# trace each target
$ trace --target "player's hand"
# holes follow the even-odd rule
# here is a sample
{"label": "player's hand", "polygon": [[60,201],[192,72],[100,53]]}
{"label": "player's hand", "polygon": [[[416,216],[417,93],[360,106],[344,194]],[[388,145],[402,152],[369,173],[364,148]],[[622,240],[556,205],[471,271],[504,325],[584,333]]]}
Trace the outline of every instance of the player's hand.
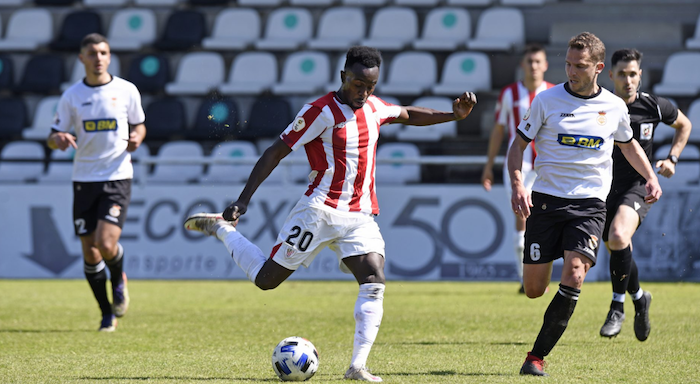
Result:
{"label": "player's hand", "polygon": [[476,94],[472,92],[466,92],[458,98],[453,101],[453,112],[458,121],[459,120],[466,118],[471,112],[473,108],[477,102]]}
{"label": "player's hand", "polygon": [[54,141],[59,150],[65,151],[69,146],[77,150],[76,138],[72,134],[65,132],[56,132],[52,135],[54,136]]}
{"label": "player's hand", "polygon": [[658,170],[657,173],[664,177],[669,178],[675,174],[675,164],[668,159],[664,159],[666,160],[660,160],[656,162],[655,166]]}
{"label": "player's hand", "polygon": [[658,179],[654,178],[652,180],[648,180],[645,187],[647,194],[645,198],[645,203],[652,204],[658,201],[662,194],[662,190],[659,184]]}
{"label": "player's hand", "polygon": [[494,178],[492,169],[489,167],[485,167],[482,173],[481,180],[481,182],[483,186],[486,191],[490,191],[492,187]]}
{"label": "player's hand", "polygon": [[526,219],[530,216],[531,212],[530,208],[533,206],[531,196],[527,191],[521,184],[517,186],[513,186],[512,191],[511,203],[513,211],[515,215]]}
{"label": "player's hand", "polygon": [[127,149],[128,152],[133,152],[139,147],[143,140],[143,136],[142,138],[140,134],[134,131],[129,134]]}
{"label": "player's hand", "polygon": [[243,203],[239,201],[237,201],[230,204],[223,212],[223,218],[228,221],[235,222],[242,215],[246,213],[247,209],[247,204]]}

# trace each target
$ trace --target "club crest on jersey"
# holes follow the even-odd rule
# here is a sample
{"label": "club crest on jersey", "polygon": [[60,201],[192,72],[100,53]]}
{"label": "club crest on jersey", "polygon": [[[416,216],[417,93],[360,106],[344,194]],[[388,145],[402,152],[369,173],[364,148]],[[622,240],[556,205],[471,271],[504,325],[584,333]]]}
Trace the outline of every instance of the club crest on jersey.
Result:
{"label": "club crest on jersey", "polygon": [[593,235],[592,234],[588,240],[588,246],[593,250],[595,250],[598,246],[599,241],[598,240],[597,236]]}
{"label": "club crest on jersey", "polygon": [[593,136],[579,135],[574,135],[558,134],[558,142],[562,145],[575,147],[592,149],[599,150],[604,143],[604,139],[600,137]]}
{"label": "club crest on jersey", "polygon": [[287,248],[285,252],[285,258],[288,258],[292,257],[295,253],[296,252],[293,246],[287,245]]}
{"label": "club crest on jersey", "polygon": [[113,131],[117,129],[116,119],[97,119],[95,120],[87,120],[83,121],[83,126],[85,131],[88,132]]}
{"label": "club crest on jersey", "polygon": [[598,111],[598,116],[596,119],[597,123],[602,126],[606,124],[607,123],[606,112],[604,111],[600,111],[599,113]]}
{"label": "club crest on jersey", "polygon": [[528,120],[530,116],[531,112],[531,108],[528,108],[523,118],[523,120]]}
{"label": "club crest on jersey", "polygon": [[109,215],[116,218],[120,216],[121,212],[121,207],[118,205],[114,204],[109,210]]}
{"label": "club crest on jersey", "polygon": [[298,132],[305,128],[306,124],[305,119],[302,117],[298,117],[295,121],[293,126],[293,130],[296,132]]}
{"label": "club crest on jersey", "polygon": [[640,124],[640,140],[651,140],[652,138],[653,128],[653,124],[651,123],[644,123]]}

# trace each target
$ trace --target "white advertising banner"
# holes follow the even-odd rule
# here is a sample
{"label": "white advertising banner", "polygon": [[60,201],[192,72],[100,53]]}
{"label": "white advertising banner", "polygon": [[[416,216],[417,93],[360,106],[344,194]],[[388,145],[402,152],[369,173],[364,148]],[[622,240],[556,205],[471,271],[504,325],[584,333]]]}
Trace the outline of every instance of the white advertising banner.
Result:
{"label": "white advertising banner", "polygon": [[[504,187],[498,186],[488,193],[478,185],[416,185],[412,186],[380,186],[378,193],[381,214],[376,218],[386,242],[386,276],[392,280],[517,280],[513,244],[513,217]],[[179,185],[134,186],[121,241],[125,249],[125,270],[129,278],[156,279],[245,279],[243,272],[233,263],[224,246],[218,240],[185,230],[182,225],[185,217],[195,212],[220,212],[239,195],[242,186]],[[72,190],[70,186],[4,185],[0,187],[0,211],[5,223],[0,235],[0,278],[83,278],[83,269],[80,242],[73,232],[72,217]],[[700,207],[700,197],[697,191],[666,191],[659,205],[653,208],[635,238],[635,257],[643,279],[698,280],[693,260],[700,260],[697,249],[687,241],[700,235],[697,211]],[[256,193],[247,213],[238,224],[239,231],[268,254],[275,243],[277,234],[288,213],[305,189],[303,185],[286,186],[262,186]],[[291,279],[353,279],[339,270],[334,252],[324,250],[308,269],[301,267]],[[607,258],[601,257],[589,280],[607,278]],[[555,263],[555,281],[558,269]]]}

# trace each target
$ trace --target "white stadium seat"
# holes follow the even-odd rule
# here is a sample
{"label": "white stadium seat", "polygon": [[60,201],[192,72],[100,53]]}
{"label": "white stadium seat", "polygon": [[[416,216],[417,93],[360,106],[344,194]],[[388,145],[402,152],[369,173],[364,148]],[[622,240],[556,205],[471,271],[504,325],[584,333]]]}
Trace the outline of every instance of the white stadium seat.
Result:
{"label": "white stadium seat", "polygon": [[361,45],[365,45],[388,51],[397,51],[401,50],[418,37],[418,17],[416,13],[412,8],[406,7],[388,7],[381,8],[373,15],[368,38],[362,41]]}
{"label": "white stadium seat", "polygon": [[360,8],[346,7],[336,7],[327,9],[320,17],[318,29],[316,37],[308,42],[308,48],[316,50],[337,50],[342,51],[357,43],[364,38],[366,25],[364,12]]}
{"label": "white stadium seat", "polygon": [[[204,183],[245,183],[254,165],[255,164],[243,164],[239,165],[229,164],[218,164],[214,163],[209,165],[207,174],[202,177],[200,181]],[[257,148],[253,143],[246,141],[232,141],[219,143],[213,149],[209,158],[213,159],[240,158],[250,157],[248,158],[258,158],[258,153]]]}
{"label": "white stadium seat", "polygon": [[272,87],[272,92],[277,95],[310,94],[316,93],[321,90],[327,83],[330,77],[330,69],[329,58],[325,53],[312,51],[303,51],[290,54],[284,64],[281,81]]}
{"label": "white stadium seat", "polygon": [[471,22],[470,15],[467,9],[442,7],[431,10],[426,17],[422,33],[421,38],[413,43],[413,48],[417,50],[453,51],[464,46],[471,36]]}
{"label": "white stadium seat", "polygon": [[46,9],[38,8],[31,8],[29,9],[19,9],[11,14],[6,29],[4,38],[0,40],[0,51],[35,51],[39,46],[49,43],[53,37],[53,19],[50,12]]}
{"label": "white stadium seat", "polygon": [[22,132],[23,139],[38,140],[46,140],[51,132],[51,128],[60,96],[49,96],[41,99],[36,109],[32,123],[32,126],[25,128]]}
{"label": "white stadium seat", "polygon": [[230,8],[219,12],[215,20],[211,37],[207,37],[202,40],[202,45],[205,49],[214,50],[243,50],[247,48],[260,38],[261,30],[261,21],[258,12],[253,9],[245,8]]}
{"label": "white stadium seat", "polygon": [[277,78],[278,66],[276,56],[269,52],[247,52],[237,55],[234,59],[229,74],[228,81],[220,86],[219,89],[223,94],[236,95],[250,94],[256,95],[268,90],[277,82]]}
{"label": "white stadium seat", "polygon": [[695,25],[695,31],[693,37],[686,40],[686,48],[689,49],[700,49],[700,14]]}
{"label": "white stadium seat", "polygon": [[216,88],[224,81],[225,71],[223,58],[220,54],[213,52],[195,52],[185,54],[180,61],[174,82],[166,84],[165,88],[165,92],[170,95],[203,95]]}
{"label": "white stadium seat", "polygon": [[435,57],[431,53],[425,52],[408,51],[399,53],[393,58],[390,64],[386,82],[377,87],[377,91],[386,94],[397,96],[416,96],[421,94],[437,82],[437,65]]}
{"label": "white stadium seat", "polygon": [[440,83],[432,87],[433,94],[442,95],[453,97],[457,97],[465,91],[470,91],[474,92],[491,90],[491,70],[489,57],[485,53],[479,52],[458,52],[450,55],[445,62]]}
{"label": "white stadium seat", "polygon": [[654,86],[654,93],[662,95],[693,97],[700,93],[700,71],[696,70],[700,67],[700,52],[678,52],[670,55],[665,63],[661,82]]}
{"label": "white stadium seat", "polygon": [[[11,182],[17,182],[36,181],[43,175],[45,154],[43,145],[34,141],[13,141],[6,144],[0,151],[0,181]],[[32,162],[6,162],[7,159],[28,160],[36,160]]]}
{"label": "white stadium seat", "polygon": [[259,50],[271,50],[294,51],[313,37],[313,18],[310,11],[304,8],[298,8],[286,7],[273,10],[268,17],[266,23],[264,38],[256,41],[254,46]]}
{"label": "white stadium seat", "polygon": [[[197,180],[201,177],[203,169],[203,165],[199,164],[158,164],[154,166],[153,174],[145,180],[149,183],[189,183]],[[199,143],[194,141],[183,140],[181,141],[173,141],[167,142],[161,146],[155,158],[159,159],[203,158],[202,148]]]}
{"label": "white stadium seat", "polygon": [[473,39],[468,42],[467,46],[470,50],[485,51],[509,51],[517,47],[522,47],[525,43],[525,30],[524,17],[521,11],[516,8],[507,8],[493,7],[485,10],[480,16],[477,25],[476,32]]}
{"label": "white stadium seat", "polygon": [[118,10],[113,16],[107,36],[112,51],[138,51],[143,47],[153,43],[156,39],[156,18],[155,14],[152,10],[144,8],[129,8]]}

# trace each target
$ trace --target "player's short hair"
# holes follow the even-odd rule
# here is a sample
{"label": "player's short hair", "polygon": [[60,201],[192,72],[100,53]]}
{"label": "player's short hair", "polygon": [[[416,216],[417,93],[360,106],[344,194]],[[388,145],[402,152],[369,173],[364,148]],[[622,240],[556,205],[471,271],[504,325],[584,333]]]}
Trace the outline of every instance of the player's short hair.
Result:
{"label": "player's short hair", "polygon": [[611,58],[611,65],[614,67],[617,63],[621,61],[626,62],[636,61],[641,66],[642,57],[642,53],[636,49],[630,48],[626,48],[624,49],[620,49],[614,52]]}
{"label": "player's short hair", "polygon": [[568,47],[569,49],[588,50],[591,57],[595,62],[604,62],[606,53],[604,43],[595,35],[589,32],[583,32],[578,35],[573,37],[569,40]]}
{"label": "player's short hair", "polygon": [[524,49],[523,56],[536,53],[543,52],[546,56],[546,51],[543,45],[536,43],[531,43],[526,45]]}
{"label": "player's short hair", "polygon": [[80,46],[81,50],[88,45],[91,45],[103,43],[103,42],[108,44],[109,46],[109,43],[106,37],[98,33],[91,33],[82,38]]}
{"label": "player's short hair", "polygon": [[354,46],[349,49],[347,53],[344,68],[347,69],[351,67],[356,63],[361,63],[365,68],[380,67],[382,60],[380,51],[375,48],[366,46]]}

